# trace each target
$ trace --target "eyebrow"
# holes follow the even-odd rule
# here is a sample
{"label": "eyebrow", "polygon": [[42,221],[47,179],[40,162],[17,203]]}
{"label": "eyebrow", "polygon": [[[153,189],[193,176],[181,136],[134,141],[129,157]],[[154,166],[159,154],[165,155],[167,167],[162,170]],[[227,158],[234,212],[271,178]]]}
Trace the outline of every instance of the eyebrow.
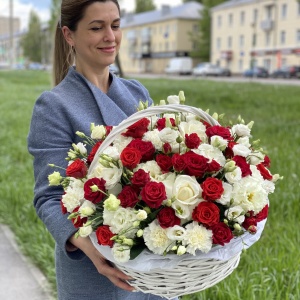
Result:
{"label": "eyebrow", "polygon": [[[103,20],[94,20],[92,21],[87,25],[89,25],[95,23],[101,23],[102,24],[106,22]],[[118,22],[122,19],[118,18],[114,20],[112,21],[114,22]]]}

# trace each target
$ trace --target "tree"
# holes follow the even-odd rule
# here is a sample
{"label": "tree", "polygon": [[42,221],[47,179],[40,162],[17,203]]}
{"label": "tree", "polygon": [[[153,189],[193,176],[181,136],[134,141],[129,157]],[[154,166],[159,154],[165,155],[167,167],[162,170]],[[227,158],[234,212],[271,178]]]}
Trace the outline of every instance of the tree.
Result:
{"label": "tree", "polygon": [[135,13],[139,13],[148,11],[155,10],[156,8],[155,3],[154,5],[153,0],[135,0]]}
{"label": "tree", "polygon": [[54,33],[56,29],[57,23],[59,21],[60,15],[60,10],[61,0],[52,0],[50,9],[51,13],[51,17],[49,21],[49,24],[50,30],[53,34]]}
{"label": "tree", "polygon": [[[211,8],[215,6],[224,2],[226,2],[223,0],[203,0],[197,2],[202,2],[203,6],[203,8],[201,11],[201,18],[199,22],[199,32],[195,34],[191,34],[191,38],[193,42],[194,42],[196,46],[196,50],[191,53],[192,56],[195,57],[199,58],[203,61],[209,61],[210,59],[211,31],[211,14],[210,12]],[[185,2],[189,2],[189,0],[185,0]]]}
{"label": "tree", "polygon": [[24,52],[24,56],[30,60],[30,61],[37,62],[41,62],[42,58],[41,52],[42,44],[41,45],[42,37],[41,22],[36,12],[32,10],[30,13],[28,32],[27,33],[22,40],[22,45]]}
{"label": "tree", "polygon": [[[183,0],[183,3],[194,1],[201,3],[203,3],[203,0]],[[300,0],[299,0],[299,1],[300,1]]]}

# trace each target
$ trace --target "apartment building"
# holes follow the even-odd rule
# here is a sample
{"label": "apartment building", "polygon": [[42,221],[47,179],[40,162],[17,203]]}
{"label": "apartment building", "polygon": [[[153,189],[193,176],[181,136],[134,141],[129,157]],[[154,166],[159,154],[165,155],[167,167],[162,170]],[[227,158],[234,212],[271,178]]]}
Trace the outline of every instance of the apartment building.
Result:
{"label": "apartment building", "polygon": [[211,61],[221,66],[228,67],[235,73],[241,73],[252,66],[262,66],[266,68],[271,72],[280,67],[287,65],[300,65],[300,3],[296,0],[231,0],[212,8],[211,13],[212,18],[211,39]]}
{"label": "apartment building", "polygon": [[178,57],[190,56],[190,53],[195,47],[190,37],[191,32],[199,32],[199,26],[200,12],[202,8],[201,4],[192,1],[175,7],[167,5],[163,5],[161,9],[137,14],[125,14],[122,19],[122,24],[123,38],[120,53],[120,58],[124,72],[137,73],[164,73],[164,70],[171,58]]}

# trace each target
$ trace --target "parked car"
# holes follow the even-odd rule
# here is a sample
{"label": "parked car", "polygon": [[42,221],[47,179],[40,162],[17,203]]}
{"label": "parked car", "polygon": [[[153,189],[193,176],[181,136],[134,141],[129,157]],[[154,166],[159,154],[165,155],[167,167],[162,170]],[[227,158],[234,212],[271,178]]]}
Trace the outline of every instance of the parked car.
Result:
{"label": "parked car", "polygon": [[283,67],[278,69],[273,72],[270,76],[274,78],[300,78],[300,66],[285,66]]}
{"label": "parked car", "polygon": [[229,69],[220,67],[216,65],[209,63],[200,63],[194,68],[193,69],[192,74],[195,76],[231,76],[231,73]]}
{"label": "parked car", "polygon": [[243,77],[254,77],[267,78],[269,77],[269,73],[268,70],[262,67],[254,67],[254,68],[246,70],[243,75],[245,76]]}
{"label": "parked car", "polygon": [[182,75],[186,74],[188,75],[192,73],[192,69],[193,63],[192,58],[188,57],[179,57],[175,58],[171,58],[166,68],[165,69],[165,73],[168,74],[177,74]]}
{"label": "parked car", "polygon": [[27,68],[30,70],[45,70],[45,66],[42,64],[38,62],[33,62],[29,63],[29,64]]}

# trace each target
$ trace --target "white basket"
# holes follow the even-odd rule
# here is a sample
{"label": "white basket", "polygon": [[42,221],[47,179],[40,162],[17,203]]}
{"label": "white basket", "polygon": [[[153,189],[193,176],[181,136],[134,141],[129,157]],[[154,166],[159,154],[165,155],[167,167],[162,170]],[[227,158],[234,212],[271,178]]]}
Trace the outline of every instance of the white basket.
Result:
{"label": "white basket", "polygon": [[[167,299],[171,299],[175,297],[198,292],[208,288],[216,284],[224,279],[233,272],[239,263],[241,250],[226,260],[220,260],[209,258],[193,259],[192,255],[187,258],[180,261],[174,268],[162,269],[158,268],[152,269],[148,272],[134,270],[126,266],[114,263],[118,268],[136,280],[129,282],[135,289],[144,293],[148,293],[160,296]],[[101,145],[94,157],[98,157],[114,140],[120,134],[128,127],[144,117],[148,117],[164,113],[191,113],[205,121],[211,125],[219,125],[219,123],[207,113],[200,109],[193,107],[184,105],[170,104],[171,105],[154,106],[138,112],[132,115],[123,121],[116,127],[111,132]],[[95,158],[90,167],[90,171],[94,168],[96,161]],[[96,247],[95,238],[90,237]]]}

